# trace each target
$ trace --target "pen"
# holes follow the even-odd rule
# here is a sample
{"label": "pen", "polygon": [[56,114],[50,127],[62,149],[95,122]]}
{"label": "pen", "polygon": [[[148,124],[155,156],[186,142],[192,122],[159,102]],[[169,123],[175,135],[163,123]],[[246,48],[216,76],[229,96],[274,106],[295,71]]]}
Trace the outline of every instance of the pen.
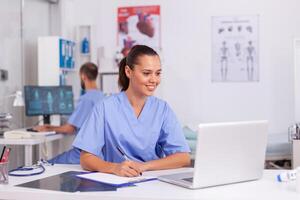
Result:
{"label": "pen", "polygon": [[123,150],[118,146],[116,147],[117,149],[123,157],[124,159],[128,161],[129,160],[130,160]]}
{"label": "pen", "polygon": [[[122,149],[118,146],[116,147],[117,149],[126,161],[127,161],[131,160],[129,158]],[[141,175],[142,175],[141,171],[140,174]]]}
{"label": "pen", "polygon": [[295,130],[296,134],[295,132],[295,138],[298,139],[298,135],[299,129],[298,124],[296,124],[296,132]]}
{"label": "pen", "polygon": [[0,162],[8,162],[9,158],[10,150],[10,148],[5,148],[5,150],[3,154]]}
{"label": "pen", "polygon": [[4,154],[6,147],[7,146],[4,146],[1,154],[0,161],[1,163],[2,159],[2,158]]}
{"label": "pen", "polygon": [[296,139],[299,140],[300,138],[300,133],[299,126],[300,125],[296,124]]}

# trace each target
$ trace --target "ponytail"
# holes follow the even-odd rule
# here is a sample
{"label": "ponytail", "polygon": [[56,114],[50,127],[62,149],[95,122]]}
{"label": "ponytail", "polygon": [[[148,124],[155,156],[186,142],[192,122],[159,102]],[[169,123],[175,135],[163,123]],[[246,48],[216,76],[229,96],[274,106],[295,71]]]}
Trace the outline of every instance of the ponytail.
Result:
{"label": "ponytail", "polygon": [[121,89],[121,91],[126,91],[129,85],[129,81],[128,77],[127,77],[125,72],[126,62],[126,57],[125,57],[120,61],[119,66],[119,77],[118,82],[119,86]]}

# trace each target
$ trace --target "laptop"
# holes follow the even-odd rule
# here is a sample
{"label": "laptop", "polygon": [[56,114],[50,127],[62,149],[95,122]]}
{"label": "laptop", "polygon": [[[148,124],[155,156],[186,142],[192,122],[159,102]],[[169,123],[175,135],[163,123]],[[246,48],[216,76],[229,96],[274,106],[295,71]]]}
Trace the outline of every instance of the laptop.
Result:
{"label": "laptop", "polygon": [[192,189],[203,188],[228,184],[248,181],[260,179],[263,173],[267,141],[268,125],[268,121],[246,121],[242,122],[210,123],[199,125],[197,140],[197,147],[195,157],[195,162],[193,172],[167,175],[158,177],[159,180]]}

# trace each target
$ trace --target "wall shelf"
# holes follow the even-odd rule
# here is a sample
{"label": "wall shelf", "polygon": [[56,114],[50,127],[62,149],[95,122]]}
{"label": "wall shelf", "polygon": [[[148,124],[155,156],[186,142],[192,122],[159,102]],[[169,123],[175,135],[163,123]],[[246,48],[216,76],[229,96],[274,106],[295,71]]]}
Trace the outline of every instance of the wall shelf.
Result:
{"label": "wall shelf", "polygon": [[77,69],[70,69],[64,68],[60,68],[60,71],[63,72],[77,72]]}
{"label": "wall shelf", "polygon": [[[80,26],[76,26],[76,44],[78,44],[76,48],[76,58],[77,64],[76,62],[77,68],[80,68],[81,65],[87,62],[92,62],[96,63],[97,60],[95,56],[94,43],[94,30],[92,25],[78,25]],[[83,42],[86,38],[88,42],[88,49],[84,49],[88,51],[87,52],[83,52]]]}
{"label": "wall shelf", "polygon": [[80,56],[92,56],[90,55],[92,54],[88,53],[83,54],[85,53],[80,53]]}

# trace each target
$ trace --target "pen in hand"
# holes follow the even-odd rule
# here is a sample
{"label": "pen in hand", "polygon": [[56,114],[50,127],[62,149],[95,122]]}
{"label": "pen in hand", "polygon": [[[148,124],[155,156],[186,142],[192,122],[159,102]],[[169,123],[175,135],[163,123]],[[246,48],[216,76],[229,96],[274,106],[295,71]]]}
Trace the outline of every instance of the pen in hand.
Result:
{"label": "pen in hand", "polygon": [[1,162],[5,163],[3,162],[8,162],[9,160],[10,149],[11,150],[10,148],[5,148],[3,151],[3,155],[2,153],[0,162],[3,163]]}
{"label": "pen in hand", "polygon": [[6,146],[4,146],[1,154],[0,161],[1,162],[2,162],[2,158],[6,149]]}
{"label": "pen in hand", "polygon": [[130,160],[123,150],[118,146],[116,147],[117,149],[126,161],[129,161]]}
{"label": "pen in hand", "polygon": [[[129,157],[128,157],[122,149],[118,146],[116,147],[117,149],[126,161],[130,161]],[[142,175],[141,171],[140,174],[141,175]]]}

